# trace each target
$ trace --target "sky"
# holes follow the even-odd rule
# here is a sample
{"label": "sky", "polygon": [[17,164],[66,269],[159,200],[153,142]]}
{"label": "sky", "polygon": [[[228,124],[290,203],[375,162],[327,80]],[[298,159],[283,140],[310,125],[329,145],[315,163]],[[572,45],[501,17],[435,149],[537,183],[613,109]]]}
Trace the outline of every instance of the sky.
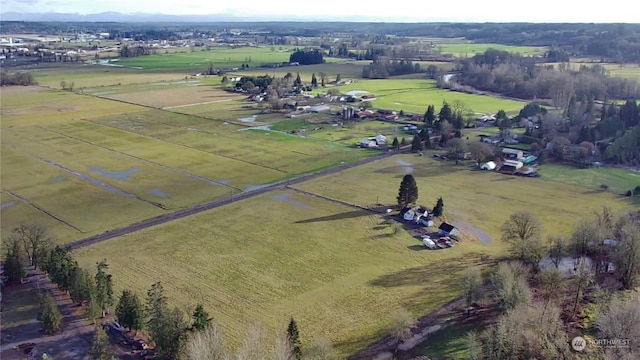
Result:
{"label": "sky", "polygon": [[353,19],[362,21],[371,18],[393,22],[443,21],[459,22],[590,22],[603,23],[614,22],[637,23],[640,18],[637,11],[625,11],[629,5],[629,0],[610,0],[598,4],[597,8],[577,5],[574,1],[558,0],[540,0],[532,2],[522,2],[514,0],[463,0],[451,1],[399,0],[370,0],[366,1],[342,0],[234,0],[228,1],[212,0],[61,0],[2,0],[0,12],[42,13],[46,12],[90,14],[112,11],[123,13],[155,13],[177,15],[202,15],[228,13],[245,16],[258,15],[271,15],[276,20],[280,19],[284,20],[290,16],[315,16],[327,21],[333,16],[342,17],[354,13]]}

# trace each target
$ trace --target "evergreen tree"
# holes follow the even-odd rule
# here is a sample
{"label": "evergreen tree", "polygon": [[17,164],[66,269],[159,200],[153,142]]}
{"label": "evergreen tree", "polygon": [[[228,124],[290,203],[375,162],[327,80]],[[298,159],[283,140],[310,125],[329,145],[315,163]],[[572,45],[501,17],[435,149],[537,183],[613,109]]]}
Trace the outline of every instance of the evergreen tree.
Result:
{"label": "evergreen tree", "polygon": [[194,330],[202,330],[208,327],[211,323],[212,319],[204,309],[202,304],[198,304],[195,309],[193,315],[192,314],[193,322],[191,328]]}
{"label": "evergreen tree", "polygon": [[95,264],[97,265],[97,272],[95,276],[96,288],[96,297],[97,303],[100,308],[102,312],[102,317],[104,317],[106,311],[112,306],[114,301],[113,296],[113,292],[112,275],[105,272],[108,268],[108,264],[105,259]]}
{"label": "evergreen tree", "polygon": [[428,132],[429,131],[425,129],[426,135],[424,138],[424,147],[425,149],[429,149],[433,147],[432,146],[430,136]]}
{"label": "evergreen tree", "polygon": [[89,354],[93,360],[110,360],[115,359],[113,349],[109,340],[109,338],[104,329],[97,325],[96,324],[94,335],[91,346]]}
{"label": "evergreen tree", "polygon": [[449,104],[445,101],[444,101],[438,117],[440,121],[442,121],[446,120],[450,122],[453,120],[453,115],[452,110]]}
{"label": "evergreen tree", "polygon": [[57,284],[61,291],[69,291],[71,287],[73,273],[77,264],[77,263],[70,255],[69,249],[56,246],[52,251],[48,259],[46,271],[48,272],[53,282]]}
{"label": "evergreen tree", "polygon": [[296,360],[300,360],[302,357],[301,346],[298,327],[292,316],[287,329],[288,337],[291,345],[293,354]]}
{"label": "evergreen tree", "polygon": [[143,305],[137,296],[129,290],[124,289],[118,302],[115,312],[116,318],[121,325],[131,330],[139,330],[144,327],[145,317]]}
{"label": "evergreen tree", "polygon": [[602,106],[600,110],[600,119],[602,122],[605,118],[607,113],[607,108],[606,101],[604,101]]}
{"label": "evergreen tree", "polygon": [[301,86],[302,84],[302,83],[299,72],[297,72],[297,75],[295,80],[294,81],[294,86]]}
{"label": "evergreen tree", "polygon": [[4,266],[4,275],[6,275],[9,282],[20,281],[27,275],[26,266],[26,261],[24,253],[20,243],[17,238],[9,239],[11,242],[7,250],[6,258]]}
{"label": "evergreen tree", "polygon": [[314,86],[314,88],[318,86],[318,83],[315,73],[312,73],[311,84],[313,88]]}
{"label": "evergreen tree", "polygon": [[414,136],[412,141],[411,148],[413,152],[418,152],[423,150],[423,145],[421,140],[419,136]]}
{"label": "evergreen tree", "polygon": [[336,83],[339,83],[341,80],[341,74],[337,74],[336,77]]}
{"label": "evergreen tree", "polygon": [[93,280],[89,277],[90,281],[87,281],[86,271],[79,267],[77,263],[71,272],[71,282],[69,290],[69,294],[72,300],[80,306],[85,302],[89,300],[91,290],[90,287],[91,287],[90,283]]}
{"label": "evergreen tree", "polygon": [[159,359],[176,359],[183,349],[185,337],[185,331],[188,325],[185,320],[183,315],[177,308],[169,309],[161,282],[157,282],[152,285],[147,294],[147,304],[148,326],[150,336],[156,344],[156,353]]}
{"label": "evergreen tree", "polygon": [[397,150],[398,148],[399,150],[400,143],[399,145],[399,141],[397,137],[394,137],[392,144],[392,148]]}
{"label": "evergreen tree", "polygon": [[424,118],[424,120],[427,126],[433,126],[435,119],[435,109],[434,105],[428,105],[427,110],[425,113]]}
{"label": "evergreen tree", "polygon": [[406,206],[410,204],[415,204],[418,199],[418,188],[415,179],[411,174],[408,174],[403,177],[403,179],[400,185],[399,192],[397,197],[397,201],[399,206]]}
{"label": "evergreen tree", "polygon": [[452,121],[452,125],[453,125],[455,129],[459,130],[463,128],[464,124],[464,119],[462,115],[463,114],[458,113],[457,115],[456,113]]}
{"label": "evergreen tree", "polygon": [[439,217],[443,215],[443,209],[444,205],[442,197],[439,197],[435,206],[433,209],[433,215]]}
{"label": "evergreen tree", "polygon": [[400,145],[403,146],[407,145],[407,142],[405,138],[406,137],[402,137],[401,140]]}
{"label": "evergreen tree", "polygon": [[38,316],[38,320],[41,324],[44,331],[49,333],[54,332],[60,329],[62,325],[62,316],[55,301],[52,296],[48,293],[43,293],[40,298],[40,311]]}

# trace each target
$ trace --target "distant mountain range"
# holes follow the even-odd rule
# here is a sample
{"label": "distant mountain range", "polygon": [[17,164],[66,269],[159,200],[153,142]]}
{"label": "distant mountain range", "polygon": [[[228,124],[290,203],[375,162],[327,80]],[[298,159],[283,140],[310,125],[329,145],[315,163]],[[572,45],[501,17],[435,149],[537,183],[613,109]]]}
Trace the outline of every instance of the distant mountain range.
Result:
{"label": "distant mountain range", "polygon": [[[105,12],[93,14],[61,13],[29,13],[7,12],[0,14],[0,21],[35,21],[72,22],[172,22],[225,22],[258,21],[312,21],[335,22],[394,22],[394,19],[384,18],[361,17],[347,16],[337,16],[333,17],[323,16],[318,17],[310,16],[290,16],[290,15],[279,17],[267,15],[240,15],[232,13],[227,13],[204,15],[175,15],[142,13],[124,14],[116,12]],[[441,20],[433,19],[432,21],[445,21]],[[401,22],[409,22],[405,20]]]}

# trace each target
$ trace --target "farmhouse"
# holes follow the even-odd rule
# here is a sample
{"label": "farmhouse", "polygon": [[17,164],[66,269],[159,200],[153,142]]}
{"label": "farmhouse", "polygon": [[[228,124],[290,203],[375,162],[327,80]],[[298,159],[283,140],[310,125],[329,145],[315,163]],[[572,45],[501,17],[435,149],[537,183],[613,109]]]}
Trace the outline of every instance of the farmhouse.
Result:
{"label": "farmhouse", "polygon": [[438,228],[438,235],[443,236],[448,236],[452,238],[459,238],[460,234],[459,230],[452,225],[445,222],[443,222]]}
{"label": "farmhouse", "polygon": [[505,159],[514,160],[519,160],[524,158],[524,154],[522,150],[507,148],[503,148],[502,150],[502,154]]}
{"label": "farmhouse", "polygon": [[417,206],[415,207],[406,207],[401,210],[401,214],[404,220],[408,222],[413,222],[419,225],[428,227],[433,226],[433,221],[432,219],[433,215],[429,213],[427,209],[422,207]]}

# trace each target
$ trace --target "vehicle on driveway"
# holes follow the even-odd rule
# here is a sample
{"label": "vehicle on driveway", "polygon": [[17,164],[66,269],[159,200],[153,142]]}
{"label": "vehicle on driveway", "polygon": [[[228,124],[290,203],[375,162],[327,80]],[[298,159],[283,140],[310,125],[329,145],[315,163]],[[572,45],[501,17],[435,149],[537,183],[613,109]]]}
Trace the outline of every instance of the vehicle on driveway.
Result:
{"label": "vehicle on driveway", "polygon": [[436,249],[437,247],[435,242],[428,236],[423,236],[422,240],[424,245],[429,249]]}
{"label": "vehicle on driveway", "polygon": [[445,237],[442,237],[437,240],[437,246],[443,249],[445,248],[449,248],[454,246],[453,241],[449,238]]}

